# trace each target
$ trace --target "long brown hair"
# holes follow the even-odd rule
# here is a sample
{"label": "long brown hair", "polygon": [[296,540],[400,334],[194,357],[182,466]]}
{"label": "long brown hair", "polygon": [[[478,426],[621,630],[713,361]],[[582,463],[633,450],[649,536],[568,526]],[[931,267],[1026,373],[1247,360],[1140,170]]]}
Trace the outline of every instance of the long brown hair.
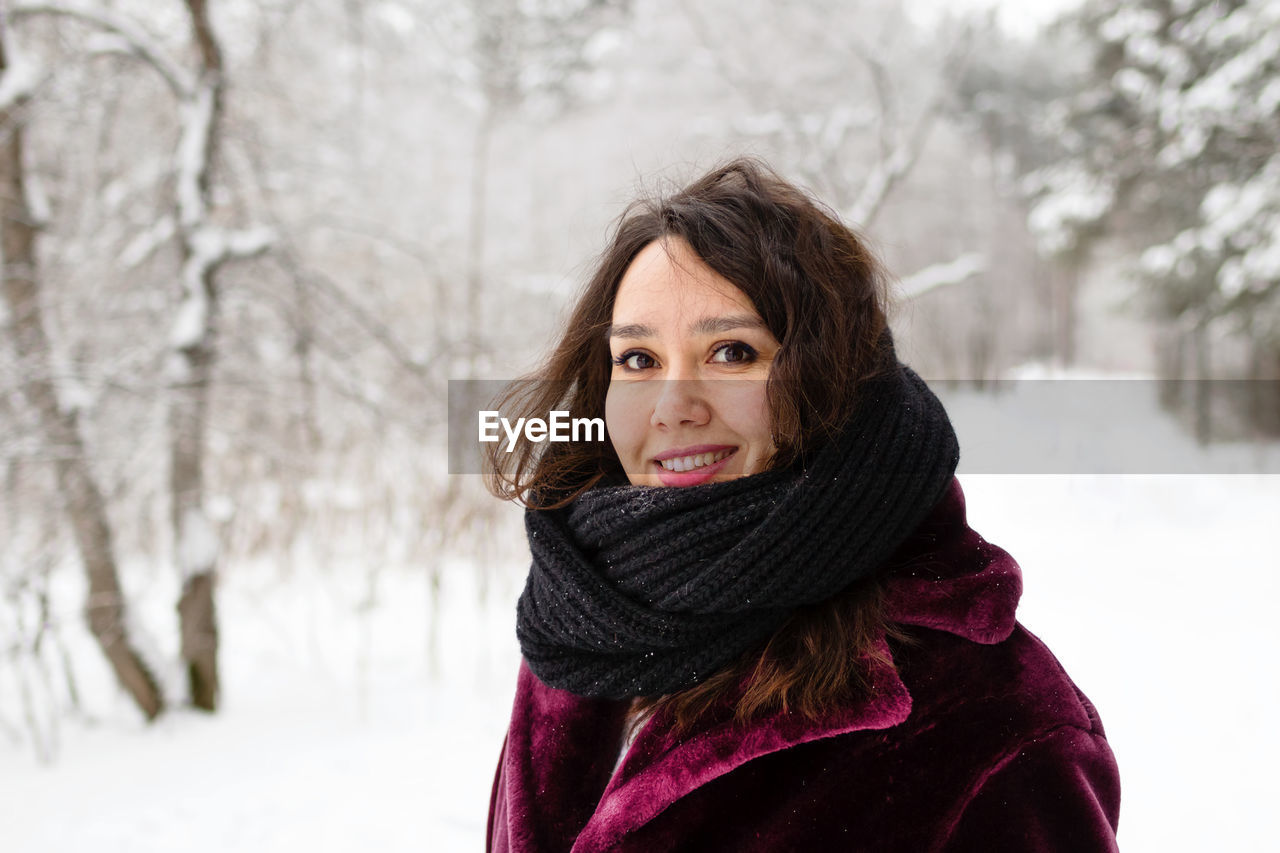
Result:
{"label": "long brown hair", "polygon": [[[496,407],[516,417],[540,417],[553,410],[567,410],[576,417],[603,418],[611,371],[607,334],[620,282],[636,255],[653,241],[677,238],[684,240],[700,259],[746,294],[780,345],[766,384],[777,467],[794,464],[821,447],[848,418],[860,383],[887,367],[893,351],[885,346],[887,283],[883,268],[863,240],[820,203],[755,159],[734,159],[668,196],[637,200],[623,213],[556,346],[539,371],[512,384]],[[773,709],[796,709],[810,718],[869,689],[862,675],[886,630],[880,585],[875,579],[860,583],[829,601],[799,609],[769,640],[711,678],[677,695],[637,699],[631,717],[640,719],[667,707],[676,730],[684,731],[718,699],[747,684],[734,713],[742,721]],[[511,454],[490,443],[485,449],[487,484],[496,495],[539,509],[561,507],[608,476],[626,477],[609,441],[523,443]]]}

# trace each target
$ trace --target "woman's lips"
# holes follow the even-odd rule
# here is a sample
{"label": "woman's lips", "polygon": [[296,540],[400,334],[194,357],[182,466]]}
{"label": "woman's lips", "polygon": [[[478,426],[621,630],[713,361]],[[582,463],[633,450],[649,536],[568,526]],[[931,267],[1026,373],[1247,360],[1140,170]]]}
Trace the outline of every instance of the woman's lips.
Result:
{"label": "woman's lips", "polygon": [[717,454],[727,450],[723,457],[715,461],[684,471],[667,470],[659,459],[655,458],[653,464],[660,482],[665,486],[688,486],[697,485],[708,481],[726,465],[736,454],[737,448],[717,447],[719,448],[689,448],[698,452],[663,453],[659,455],[664,459],[680,459],[691,456],[700,456],[708,453]]}

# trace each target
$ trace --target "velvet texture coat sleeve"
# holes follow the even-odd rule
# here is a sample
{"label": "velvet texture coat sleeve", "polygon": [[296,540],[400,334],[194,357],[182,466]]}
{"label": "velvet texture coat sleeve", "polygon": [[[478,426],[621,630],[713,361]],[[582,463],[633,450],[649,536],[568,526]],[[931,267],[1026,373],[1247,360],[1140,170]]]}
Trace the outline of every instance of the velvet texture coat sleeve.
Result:
{"label": "velvet texture coat sleeve", "polygon": [[1104,738],[1100,734],[1065,725],[1027,743],[1019,744],[983,777],[959,815],[954,830],[942,848],[949,853],[963,853],[994,850],[1062,852],[1116,850],[1114,829],[1118,822],[1119,782],[1114,760]]}
{"label": "velvet texture coat sleeve", "polygon": [[1014,620],[1022,574],[1010,556],[975,534],[965,523],[962,493],[957,483],[898,558],[887,592],[890,618],[913,631],[918,642],[888,647],[895,665],[874,673],[875,690],[866,700],[814,721],[779,712],[742,727],[731,724],[732,702],[713,711],[687,736],[676,740],[657,716],[642,728],[622,764],[612,773],[627,703],[578,697],[543,684],[522,663],[512,717],[490,804],[489,851],[760,851],[794,850],[958,853],[962,851],[1114,851],[1120,793],[1117,767],[1096,711],[1043,643]]}

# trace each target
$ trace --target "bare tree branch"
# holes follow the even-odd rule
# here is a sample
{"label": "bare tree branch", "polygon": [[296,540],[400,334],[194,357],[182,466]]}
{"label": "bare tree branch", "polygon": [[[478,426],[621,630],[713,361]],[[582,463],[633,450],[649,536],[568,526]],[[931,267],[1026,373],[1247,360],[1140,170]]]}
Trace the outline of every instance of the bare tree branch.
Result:
{"label": "bare tree branch", "polygon": [[[863,186],[856,201],[845,213],[847,220],[865,227],[872,222],[896,185],[913,170],[923,151],[935,122],[941,113],[946,88],[938,81],[933,88],[933,92],[917,116],[914,126],[903,143],[892,145],[886,156],[885,137],[881,137],[881,156]],[[943,66],[955,69],[970,49],[971,39],[966,36],[957,41],[953,56]],[[892,98],[887,102],[892,109]],[[877,84],[878,98],[881,87]]]}
{"label": "bare tree branch", "polygon": [[121,37],[130,45],[134,54],[152,67],[160,74],[176,97],[185,99],[191,96],[196,86],[195,79],[179,64],[172,59],[164,48],[149,34],[135,23],[108,10],[67,3],[46,2],[42,3],[25,3],[14,6],[10,11],[10,17],[15,21],[24,17],[53,16],[72,18],[94,26]]}
{"label": "bare tree branch", "polygon": [[428,385],[432,385],[431,369],[445,353],[438,351],[425,360],[414,356],[387,325],[367,311],[352,299],[338,282],[317,270],[309,268],[295,251],[286,246],[272,255],[284,270],[299,283],[320,291],[331,299],[402,367]]}
{"label": "bare tree branch", "polygon": [[912,170],[919,159],[939,111],[941,96],[935,96],[921,113],[906,145],[897,147],[886,156],[877,161],[854,203],[845,213],[845,219],[865,228],[872,222],[896,185]]}
{"label": "bare tree branch", "polygon": [[940,288],[961,283],[984,272],[986,268],[986,259],[981,253],[971,252],[959,256],[949,261],[930,265],[919,270],[900,280],[900,285],[904,298],[915,299]]}

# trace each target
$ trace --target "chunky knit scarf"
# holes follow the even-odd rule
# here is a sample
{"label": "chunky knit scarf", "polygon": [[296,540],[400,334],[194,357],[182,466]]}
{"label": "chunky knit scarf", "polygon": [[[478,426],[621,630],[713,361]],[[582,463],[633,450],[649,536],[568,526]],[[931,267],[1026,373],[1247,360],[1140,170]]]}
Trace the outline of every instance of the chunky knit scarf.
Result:
{"label": "chunky knit scarf", "polygon": [[533,565],[518,605],[517,637],[530,668],[544,683],[583,696],[614,698],[672,693],[700,682],[776,631],[796,607],[825,600],[874,572],[913,531],[945,492],[958,463],[958,442],[942,404],[914,371],[900,364],[891,374],[860,387],[855,412],[839,435],[801,469],[774,470],[734,480],[683,488],[619,485],[592,488],[562,509],[525,512]]}

